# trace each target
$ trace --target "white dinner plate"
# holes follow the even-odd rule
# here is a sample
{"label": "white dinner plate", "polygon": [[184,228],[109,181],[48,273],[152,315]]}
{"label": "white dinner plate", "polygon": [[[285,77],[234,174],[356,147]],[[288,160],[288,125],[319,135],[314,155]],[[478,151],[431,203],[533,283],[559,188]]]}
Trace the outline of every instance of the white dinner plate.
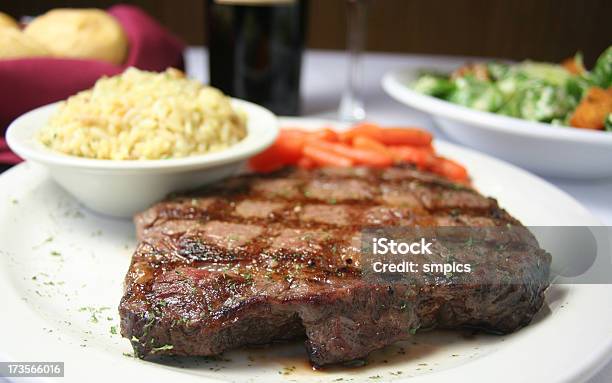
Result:
{"label": "white dinner plate", "polygon": [[388,72],[382,79],[382,85],[386,92],[400,102],[430,115],[438,127],[444,131],[448,136],[461,143],[493,155],[542,175],[567,178],[587,179],[612,177],[612,133],[567,127],[556,126],[549,124],[530,121],[477,110],[459,105],[414,91],[410,87],[423,69],[449,72],[458,66],[445,63],[436,64],[431,63],[425,68],[412,67]]}
{"label": "white dinner plate", "polygon": [[[299,342],[229,352],[218,358],[165,358],[156,362],[144,361],[131,357],[131,343],[118,335],[118,306],[122,293],[122,282],[136,244],[133,225],[130,221],[101,217],[85,209],[50,179],[46,170],[32,163],[24,163],[0,175],[0,288],[3,308],[0,317],[0,359],[8,361],[65,361],[65,378],[56,378],[62,382],[116,382],[120,381],[171,382],[245,381],[262,382],[323,382],[344,381],[363,382],[386,381],[431,382],[465,381],[474,382],[566,382],[586,379],[608,360],[612,352],[612,285],[554,285],[548,290],[546,305],[529,326],[510,335],[502,336],[467,334],[463,332],[435,331],[416,335],[413,340],[390,346],[371,355],[367,366],[356,368],[345,367],[312,372],[303,347]],[[501,205],[527,225],[599,225],[598,221],[572,198],[544,181],[504,162],[443,142],[437,142],[436,147],[443,155],[459,160],[467,166],[477,187],[482,193],[496,197]],[[320,126],[321,122],[292,118],[283,123],[301,126]]]}

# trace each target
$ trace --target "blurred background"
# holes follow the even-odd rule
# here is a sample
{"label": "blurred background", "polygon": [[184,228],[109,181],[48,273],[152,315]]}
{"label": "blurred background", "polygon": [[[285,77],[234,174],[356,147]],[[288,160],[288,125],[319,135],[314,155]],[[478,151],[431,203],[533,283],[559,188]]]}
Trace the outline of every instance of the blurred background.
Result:
{"label": "blurred background", "polygon": [[[572,55],[577,51],[583,51],[586,65],[592,65],[597,56],[609,45],[612,35],[610,20],[612,13],[612,1],[607,0],[379,0],[369,0],[366,50],[373,51],[496,57],[521,60],[527,58],[550,61],[559,61]],[[26,15],[37,15],[57,7],[93,7],[106,8],[119,3],[137,4],[190,45],[205,45],[206,40],[204,24],[207,3],[202,0],[131,0],[116,1],[112,0],[58,0],[54,1],[26,0],[22,1],[2,1],[2,10],[16,18]],[[346,41],[346,5],[344,0],[311,0],[306,41],[309,48],[324,49],[344,49]]]}

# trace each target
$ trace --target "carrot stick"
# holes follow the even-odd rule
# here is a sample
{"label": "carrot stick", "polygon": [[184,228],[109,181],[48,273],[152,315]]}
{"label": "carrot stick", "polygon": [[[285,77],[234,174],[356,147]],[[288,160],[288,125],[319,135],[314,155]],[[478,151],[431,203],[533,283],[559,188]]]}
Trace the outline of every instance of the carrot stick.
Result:
{"label": "carrot stick", "polygon": [[327,127],[317,131],[311,132],[307,135],[309,140],[325,141],[330,141],[334,142],[339,140],[339,136],[337,132]]}
{"label": "carrot stick", "polygon": [[282,161],[277,147],[273,145],[273,146],[269,148],[263,152],[249,159],[249,167],[255,171],[265,173],[274,171],[279,169],[283,167],[285,162]]}
{"label": "carrot stick", "polygon": [[330,166],[349,167],[353,165],[354,161],[351,159],[340,155],[328,150],[318,147],[315,145],[308,144],[304,147],[303,152],[305,157],[309,158],[313,161],[318,165],[323,166]]}
{"label": "carrot stick", "polygon": [[385,128],[380,135],[379,141],[387,145],[404,145],[427,146],[431,144],[432,140],[432,135],[428,132],[424,130],[415,128]]}
{"label": "carrot stick", "polygon": [[286,129],[281,129],[277,138],[273,146],[276,147],[277,153],[279,160],[286,164],[294,164],[301,158],[303,146],[308,138],[308,133],[303,131]]}
{"label": "carrot stick", "polygon": [[427,152],[433,155],[435,154],[435,150],[433,146],[432,145],[424,146],[404,145],[387,145],[387,148],[391,151],[397,150],[401,151],[405,148],[414,149],[418,149],[421,151]]}
{"label": "carrot stick", "polygon": [[330,151],[345,157],[352,159],[355,163],[375,167],[386,167],[393,164],[393,158],[387,154],[378,152],[377,151],[367,150],[351,147],[345,144],[316,141],[317,142],[311,142],[311,144]]}
{"label": "carrot stick", "polygon": [[454,181],[458,181],[460,182],[468,180],[468,174],[467,170],[463,166],[452,160],[439,156],[435,158],[434,163],[431,168],[433,172],[441,175]]}
{"label": "carrot stick", "polygon": [[378,141],[366,136],[356,135],[352,140],[353,147],[365,150],[367,150],[383,154],[389,157],[394,158],[394,154],[384,145]]}
{"label": "carrot stick", "polygon": [[389,146],[388,148],[399,160],[410,163],[414,163],[421,168],[426,168],[432,165],[435,159],[432,148],[428,147],[420,147],[403,145],[401,146]]}
{"label": "carrot stick", "polygon": [[317,166],[316,165],[316,164],[311,158],[307,157],[302,157],[298,160],[297,165],[299,167],[305,169],[311,169]]}
{"label": "carrot stick", "polygon": [[364,122],[355,125],[347,131],[341,134],[341,140],[345,142],[350,142],[357,136],[365,136],[375,140],[380,141],[382,134],[382,129],[377,125],[372,123]]}
{"label": "carrot stick", "polygon": [[384,128],[372,123],[360,123],[351,128],[349,131],[345,132],[340,136],[343,141],[350,141],[357,136],[365,136],[387,145],[410,145],[423,146],[430,145],[432,141],[432,135],[428,132],[422,129],[407,127]]}

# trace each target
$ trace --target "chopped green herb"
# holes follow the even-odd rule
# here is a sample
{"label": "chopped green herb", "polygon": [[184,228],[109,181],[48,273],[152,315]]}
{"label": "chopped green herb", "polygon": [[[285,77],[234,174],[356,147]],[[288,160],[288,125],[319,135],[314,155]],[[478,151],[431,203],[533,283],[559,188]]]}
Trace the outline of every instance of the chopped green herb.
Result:
{"label": "chopped green herb", "polygon": [[414,335],[418,332],[417,331],[420,327],[420,325],[415,326],[417,327],[413,327],[409,329],[409,333],[412,335]]}
{"label": "chopped green herb", "polygon": [[93,307],[81,307],[80,309],[79,307],[79,312],[89,312],[90,314],[90,322],[94,323],[98,323],[99,322],[98,317],[103,311],[110,310],[110,307],[101,307],[97,308]]}
{"label": "chopped green herb", "polygon": [[151,353],[154,353],[162,351],[171,350],[172,350],[174,346],[169,344],[167,344],[162,346],[154,348],[151,349]]}

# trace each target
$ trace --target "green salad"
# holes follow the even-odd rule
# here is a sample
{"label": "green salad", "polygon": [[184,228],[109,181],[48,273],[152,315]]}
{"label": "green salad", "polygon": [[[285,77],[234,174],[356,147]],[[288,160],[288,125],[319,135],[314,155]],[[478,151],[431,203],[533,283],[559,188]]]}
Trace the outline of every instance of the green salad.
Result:
{"label": "green salad", "polygon": [[440,98],[457,104],[476,109],[534,121],[585,128],[612,130],[612,46],[603,52],[590,71],[585,70],[580,53],[561,64],[556,64],[527,61],[515,64],[492,62],[466,65],[456,70],[451,75],[429,72],[423,72],[411,87],[418,92]]}

